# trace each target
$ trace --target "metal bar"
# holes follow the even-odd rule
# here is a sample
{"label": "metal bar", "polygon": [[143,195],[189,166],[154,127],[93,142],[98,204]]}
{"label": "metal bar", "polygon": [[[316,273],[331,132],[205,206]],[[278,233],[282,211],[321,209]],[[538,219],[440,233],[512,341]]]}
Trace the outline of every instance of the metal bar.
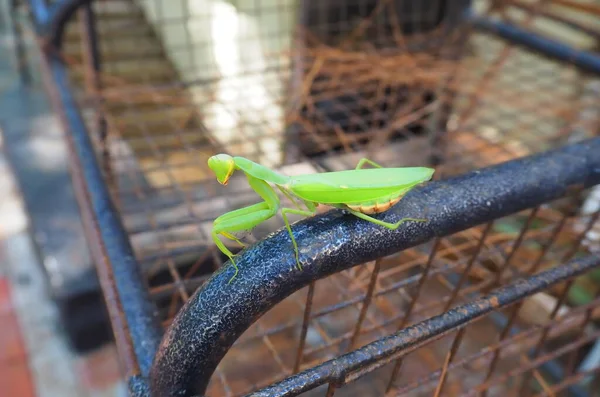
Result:
{"label": "metal bar", "polygon": [[521,280],[498,289],[487,296],[480,298],[422,322],[409,327],[391,336],[383,338],[353,352],[349,353],[288,378],[280,382],[248,395],[254,397],[265,396],[294,396],[335,379],[341,384],[350,379],[354,379],[352,371],[358,371],[369,365],[379,367],[387,363],[395,356],[407,353],[432,338],[438,338],[453,330],[463,327],[493,311],[507,306],[559,282],[580,275],[593,268],[600,266],[600,256],[591,255]]}
{"label": "metal bar", "polygon": [[[495,283],[497,286],[501,281],[502,276],[521,244],[526,233],[539,210],[539,205],[531,212],[514,243],[511,250],[502,267],[496,274]],[[495,352],[489,365],[484,381],[487,381],[493,374],[498,363],[499,356],[498,352]],[[516,318],[517,309],[513,307],[509,322],[502,332],[500,332],[500,341],[502,341],[507,335],[512,325],[512,321]],[[481,395],[481,397],[487,397],[487,391],[484,391]],[[518,303],[515,307],[519,307]]]}
{"label": "metal bar", "polygon": [[[417,301],[420,296],[422,288],[427,280],[434,260],[442,240],[440,238],[436,238],[433,244],[429,257],[417,286],[410,303],[397,329],[398,331],[406,327],[411,316]],[[392,388],[396,379],[399,375],[404,361],[400,358],[395,364],[393,369],[386,389],[386,393]]]}
{"label": "metal bar", "polygon": [[[69,86],[66,67],[59,59],[47,52],[42,58],[42,73],[53,104],[67,130],[71,132],[69,141],[75,153],[76,168],[80,167],[85,190],[93,210],[95,223],[102,241],[97,243],[104,248],[100,254],[107,259],[106,264],[113,268],[105,272],[99,271],[102,286],[105,296],[114,296],[115,300],[108,303],[108,307],[113,318],[120,315],[121,310],[125,320],[122,332],[127,343],[131,343],[135,356],[133,367],[138,367],[143,377],[147,376],[162,333],[156,310],[150,299],[119,215],[112,202],[95,155],[92,142],[87,132],[86,126]],[[56,37],[54,44],[60,44],[66,23],[80,6],[91,3],[91,0],[81,1],[68,0],[55,3],[51,9],[44,0],[29,0],[37,31],[43,34],[49,24],[62,33]],[[147,386],[143,386],[137,375],[129,380],[136,386],[130,389],[137,395],[147,394]],[[97,266],[103,266],[104,261],[100,261]],[[114,289],[109,291],[105,287]]]}
{"label": "metal bar", "polygon": [[[494,352],[508,348],[516,343],[522,343],[526,340],[531,338],[546,328],[551,328],[554,333],[558,335],[562,335],[561,329],[566,329],[568,325],[573,323],[576,316],[584,311],[578,308],[571,311],[567,314],[554,320],[550,323],[544,325],[542,329],[538,328],[530,328],[523,330],[513,327],[510,338],[492,344],[473,354],[469,355],[451,363],[448,367],[449,371],[454,369],[463,368],[473,361],[479,359],[485,359]],[[433,382],[440,377],[443,370],[439,369],[413,381],[397,390],[397,395],[405,395],[416,389],[422,390],[423,387]],[[548,361],[540,366],[541,369],[551,374],[554,379],[562,379],[562,367],[555,361]],[[489,314],[489,319],[498,327],[504,327],[507,322],[507,318],[500,312],[496,311]],[[585,307],[584,309],[597,306],[600,301],[595,301]],[[582,393],[576,392],[573,396],[588,396],[585,391]],[[451,273],[449,278],[453,278],[455,283],[459,275]],[[472,299],[477,299],[479,295],[473,294],[467,294]]]}
{"label": "metal bar", "polygon": [[548,396],[550,392],[555,393],[559,392],[578,382],[587,378],[591,378],[598,375],[600,372],[600,367],[596,367],[588,371],[578,373],[564,380],[560,383],[552,386],[549,390],[538,394],[534,397]]}
{"label": "metal bar", "polygon": [[82,6],[91,4],[93,0],[70,0],[56,1],[50,6],[47,5],[45,0],[29,0],[30,5],[36,20],[36,25],[38,33],[44,38],[45,42],[44,44],[47,49],[49,47],[56,51],[60,50],[65,29],[68,21],[72,19],[74,13]]}
{"label": "metal bar", "polygon": [[600,74],[600,56],[590,52],[575,49],[571,46],[542,36],[533,32],[508,23],[495,21],[488,18],[476,16],[472,14],[469,17],[470,22],[474,24],[476,28],[495,34],[510,41],[527,47],[544,55],[576,66],[582,69],[596,74]]}
{"label": "metal bar", "polygon": [[489,233],[492,229],[494,222],[490,220],[487,224],[482,232],[478,243],[474,253],[471,255],[469,260],[465,268],[462,272],[460,278],[454,287],[453,291],[444,308],[443,312],[449,311],[455,301],[463,287],[467,282],[470,272],[476,260],[480,255],[485,243],[485,241]]}
{"label": "metal bar", "polygon": [[160,339],[161,331],[155,308],[150,299],[141,273],[119,215],[112,202],[95,154],[91,140],[87,133],[85,124],[68,84],[68,76],[64,65],[55,56],[42,57],[42,70],[52,101],[69,133],[68,139],[75,153],[76,168],[80,168],[85,189],[88,195],[100,236],[102,241],[95,241],[104,247],[104,253],[112,269],[104,273],[99,271],[99,276],[106,274],[107,280],[101,280],[103,286],[108,285],[115,287],[117,301],[109,301],[109,308],[117,308],[123,312],[127,326],[131,334],[130,338],[141,373],[145,377],[148,373]]}
{"label": "metal bar", "polygon": [[16,63],[21,81],[22,85],[30,85],[32,82],[32,77],[29,65],[25,43],[23,28],[17,14],[18,4],[18,0],[11,0],[9,4],[9,11],[14,38]]}
{"label": "metal bar", "polygon": [[[596,212],[589,220],[585,230],[581,232],[567,253],[563,256],[563,261],[571,259],[577,252],[582,242],[586,235],[591,229],[600,215],[600,212]],[[550,319],[553,319],[557,316],[560,309],[567,300],[569,291],[573,285],[575,280],[569,280],[563,288],[561,293],[557,298],[555,305],[550,315]],[[548,336],[549,332],[546,328],[533,349],[532,359],[536,359],[538,356]],[[519,395],[527,396],[530,394],[525,391],[531,376],[530,372],[525,372],[523,377],[520,382],[521,382],[520,392]]]}
{"label": "metal bar", "polygon": [[[565,369],[565,377],[569,377],[574,375],[576,368],[575,369],[578,352],[577,350],[573,350],[569,355]],[[577,338],[582,337],[586,334],[584,332],[585,328],[592,319],[593,309],[591,308],[585,312],[584,320],[581,323],[581,328],[577,332]],[[600,291],[596,291],[594,299],[600,298]]]}
{"label": "metal bar", "polygon": [[[545,244],[531,268],[526,273],[530,275],[537,272],[548,250],[552,245],[563,227],[567,219],[567,216],[563,216],[561,220],[555,228],[551,236]],[[498,325],[501,329],[499,338],[501,342],[506,338],[510,336],[514,333],[513,324],[517,317],[518,312],[520,311],[525,301],[522,301],[517,303],[513,306],[507,320],[503,316],[502,323]],[[486,381],[491,376],[495,368],[499,355],[497,350],[492,356],[486,377]]]}
{"label": "metal bar", "polygon": [[[517,335],[523,335],[523,332],[529,332],[529,330],[525,331],[516,326],[512,325],[520,308],[522,307],[524,300],[521,300],[513,305],[509,318],[500,312],[495,312],[490,315],[490,318],[497,328],[501,329],[501,333],[498,344],[506,344],[506,340]],[[541,369],[547,372],[554,378],[559,380],[563,378],[563,369],[559,362],[555,360],[550,360],[540,365]],[[585,397],[589,394],[582,388],[576,385],[569,388],[571,395],[579,397]],[[499,354],[499,349],[495,349],[489,363],[496,361]],[[537,265],[534,270],[528,272],[528,276],[533,275],[538,269]],[[469,299],[477,299],[477,294],[469,294]],[[531,350],[526,357],[533,359],[531,354],[533,351]],[[537,258],[541,262],[543,255]],[[543,329],[552,329],[549,325]],[[560,230],[562,227],[560,226],[556,229]],[[451,276],[459,277],[451,273]],[[561,222],[562,225],[565,218]],[[487,376],[484,381],[488,379]]]}
{"label": "metal bar", "polygon": [[448,367],[454,358],[462,342],[462,340],[466,331],[466,328],[459,329],[447,354],[442,369],[441,375],[435,390],[434,397],[439,397],[441,394],[447,378],[448,372]]}
{"label": "metal bar", "polygon": [[[461,274],[460,278],[454,287],[451,296],[443,310],[444,313],[450,310],[458,294],[462,287],[466,282],[471,269],[483,247],[487,236],[493,226],[494,222],[492,221],[487,223],[487,224],[481,235],[478,245],[475,251],[471,256],[465,269]],[[447,354],[438,383],[435,394],[435,396],[439,396],[441,393],[445,384],[447,375],[448,367],[452,362],[464,336],[465,328],[463,328],[456,334],[450,349]],[[515,249],[513,248],[509,257],[514,253]],[[506,264],[510,261],[507,259],[505,263]]]}
{"label": "metal bar", "polygon": [[301,330],[299,344],[296,355],[296,359],[293,370],[293,373],[297,373],[299,371],[302,361],[306,339],[310,318],[314,293],[315,284],[314,282],[309,285],[307,293],[307,297],[306,301],[305,308]]}
{"label": "metal bar", "polygon": [[303,271],[295,271],[295,261],[288,233],[283,229],[242,252],[236,259],[240,272],[234,282],[227,284],[234,270],[230,262],[218,271],[193,295],[166,332],[151,371],[151,387],[154,394],[164,396],[185,396],[202,393],[216,367],[234,341],[258,318],[281,300],[312,282],[343,270],[426,242],[435,237],[443,237],[564,196],[575,187],[588,187],[600,183],[600,138],[593,138],[541,154],[511,161],[475,171],[450,179],[433,182],[410,191],[400,203],[378,218],[392,223],[407,217],[423,217],[429,219],[427,223],[410,225],[391,231],[361,220],[336,209],[296,223],[293,227],[303,264]]}
{"label": "metal bar", "polygon": [[82,28],[82,40],[84,60],[88,94],[93,98],[94,108],[94,122],[97,134],[99,135],[102,151],[102,164],[107,180],[108,185],[111,186],[114,182],[114,177],[111,166],[111,160],[107,142],[108,134],[108,126],[102,110],[102,98],[101,94],[102,86],[101,78],[102,66],[102,62],[99,45],[96,16],[91,2],[82,6],[81,10]]}
{"label": "metal bar", "polygon": [[327,390],[325,397],[333,397],[335,393],[336,389],[336,387],[334,383],[330,383]]}
{"label": "metal bar", "polygon": [[[566,17],[558,11],[548,10],[544,9],[536,10],[536,14],[563,24],[568,27],[579,31],[588,35],[596,39],[600,39],[600,30],[596,30],[594,27],[586,25],[574,20],[572,20]],[[509,3],[509,5],[525,10],[531,10],[533,6],[520,0],[514,0]]]}
{"label": "metal bar", "polygon": [[42,27],[50,21],[51,17],[51,12],[46,0],[29,0],[30,8],[32,14],[35,19],[35,23],[36,27]]}
{"label": "metal bar", "polygon": [[360,334],[360,331],[370,305],[376,285],[381,265],[381,258],[375,262],[375,264],[371,276],[369,284],[362,305],[352,336],[348,345],[348,350],[353,350]]}
{"label": "metal bar", "polygon": [[[133,344],[126,318],[119,302],[118,293],[114,282],[111,278],[105,247],[100,244],[90,244],[90,252],[96,266],[99,279],[105,301],[114,303],[107,307],[118,353],[120,362],[123,368],[126,377],[136,376],[140,374],[140,370],[139,363],[133,350]],[[93,211],[90,207],[90,202],[89,197],[84,187],[84,180],[80,167],[74,166],[70,169],[73,182],[74,193],[79,205],[82,221],[84,233],[88,239],[100,239],[100,231],[93,215]],[[72,152],[69,154],[70,164],[77,164],[77,160]]]}
{"label": "metal bar", "polygon": [[[556,349],[554,349],[546,355],[527,362],[523,365],[518,366],[505,372],[499,376],[482,383],[465,393],[461,395],[461,397],[474,396],[478,393],[484,390],[488,390],[495,385],[505,383],[510,377],[515,377],[522,374],[526,371],[531,371],[547,362],[551,360],[555,360],[559,357],[600,337],[600,331],[596,331],[588,335],[583,338],[572,341],[566,345]],[[523,396],[523,394],[517,394],[517,396]]]}

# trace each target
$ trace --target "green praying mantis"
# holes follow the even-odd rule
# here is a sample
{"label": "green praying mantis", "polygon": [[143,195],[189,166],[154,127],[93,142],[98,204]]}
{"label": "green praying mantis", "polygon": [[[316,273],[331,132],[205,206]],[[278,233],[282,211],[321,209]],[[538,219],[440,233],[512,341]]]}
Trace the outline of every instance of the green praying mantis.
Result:
{"label": "green praying mantis", "polygon": [[[208,164],[220,184],[225,185],[236,170],[242,171],[246,175],[249,185],[264,201],[250,206],[229,212],[216,218],[213,225],[212,236],[215,244],[230,260],[235,268],[235,272],[229,283],[238,275],[238,268],[234,260],[234,255],[219,238],[219,234],[246,247],[233,233],[248,231],[274,216],[280,211],[293,245],[297,267],[301,271],[298,248],[288,218],[288,214],[310,216],[315,215],[319,204],[343,209],[363,220],[394,230],[406,221],[425,222],[427,219],[404,218],[395,223],[384,222],[370,216],[386,211],[398,202],[410,190],[419,184],[431,179],[435,170],[431,168],[421,167],[386,168],[366,158],[361,159],[354,170],[287,176],[281,174],[243,157],[218,154],[209,158]],[[297,208],[281,208],[280,200],[271,184],[276,186]],[[364,164],[369,164],[376,168],[363,169]],[[306,209],[301,209],[300,201]]]}

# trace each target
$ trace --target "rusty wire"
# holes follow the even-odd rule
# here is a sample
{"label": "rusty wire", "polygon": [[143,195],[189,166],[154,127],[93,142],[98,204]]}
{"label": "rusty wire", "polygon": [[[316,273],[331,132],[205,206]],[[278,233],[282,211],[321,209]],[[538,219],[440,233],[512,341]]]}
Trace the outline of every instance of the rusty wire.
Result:
{"label": "rusty wire", "polygon": [[[336,45],[325,42],[304,26],[295,33],[306,40],[301,67],[291,73],[290,66],[294,53],[289,50],[263,54],[285,89],[264,83],[275,99],[271,105],[285,106],[282,127],[298,126],[309,150],[293,162],[310,165],[314,170],[352,168],[357,156],[378,156],[388,166],[422,163],[431,137],[444,129],[438,174],[451,175],[541,151],[565,141],[575,125],[591,134],[600,126],[600,117],[579,120],[585,102],[575,93],[589,78],[569,67],[488,35],[462,29],[449,34],[441,29],[403,36],[393,2],[383,0],[356,26],[344,26],[347,38]],[[183,79],[141,11],[144,1],[126,3],[124,10],[135,14],[135,26],[124,12],[112,12],[110,2],[94,2],[103,57],[101,72],[92,70],[85,50],[77,47],[90,32],[77,31],[72,20],[60,56],[70,69],[73,89],[79,90],[80,107],[99,113],[106,126],[90,123],[90,129],[105,166],[106,177],[165,327],[191,295],[223,262],[209,238],[207,229],[218,214],[256,200],[242,183],[232,183],[227,192],[220,191],[205,165],[208,156],[223,150],[258,160],[269,155],[260,149],[244,149],[246,142],[280,136],[281,131],[271,125],[268,106],[259,110],[252,121],[223,102],[219,104],[234,122],[235,137],[224,145],[205,123],[209,106],[220,103],[216,91],[224,75]],[[576,232],[573,226],[583,215],[576,210],[580,192],[565,203],[554,203],[484,225],[322,280],[289,297],[261,319],[237,342],[221,364],[210,385],[208,396],[243,395],[434,315],[519,277],[558,265],[585,250],[579,243],[595,224],[598,214],[591,218],[585,231]],[[388,395],[404,395],[426,387],[436,395],[465,393],[471,387],[482,395],[506,381],[510,376],[518,380],[513,390],[525,391],[531,376],[541,385],[541,395],[553,395],[581,381],[586,375],[575,371],[576,353],[597,334],[584,332],[584,327],[598,320],[598,299],[559,315],[575,279],[545,294],[556,300],[542,324],[528,324],[524,312],[535,300],[521,301],[505,311],[506,322],[486,336],[477,327],[490,330],[493,324],[464,327],[451,337],[422,346],[387,370],[373,371],[369,384],[358,381],[354,387],[329,383],[326,396],[333,396],[342,386],[344,395],[375,395],[387,389]],[[488,13],[507,17],[510,7],[525,9],[528,15],[517,23],[525,27],[557,12],[549,3],[568,8],[583,7],[574,1],[494,2]],[[552,384],[538,368],[545,361],[567,354],[566,378]],[[391,15],[392,33],[371,42],[364,38],[382,12]],[[353,104],[338,102],[334,108],[346,121],[334,123],[318,104],[360,91]],[[174,19],[158,12],[155,23],[167,25],[203,22],[203,18],[186,12]],[[159,71],[138,74],[131,64],[160,62]],[[286,83],[294,72],[299,88],[290,107]],[[571,342],[546,353],[546,341],[560,342],[563,335],[577,335]],[[191,42],[189,34],[178,50],[192,53],[203,44]],[[233,78],[272,73],[266,70],[243,70]],[[255,235],[258,239],[281,225],[280,219]],[[285,4],[261,12],[283,15]],[[126,37],[133,44],[123,52],[120,44]],[[499,224],[512,225],[511,231],[500,229]],[[137,45],[146,49],[136,54],[132,49]],[[530,357],[525,354],[530,347],[536,348]],[[250,131],[258,125],[260,136]],[[452,114],[443,113],[452,103]],[[423,42],[440,43],[423,47]]]}

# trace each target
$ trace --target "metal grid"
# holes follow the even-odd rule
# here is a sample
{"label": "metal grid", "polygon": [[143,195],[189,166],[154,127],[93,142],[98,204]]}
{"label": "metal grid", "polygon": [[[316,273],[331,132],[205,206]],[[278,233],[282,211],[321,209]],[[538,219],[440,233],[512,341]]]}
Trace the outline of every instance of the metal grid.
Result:
{"label": "metal grid", "polygon": [[[214,153],[226,152],[245,156],[288,173],[348,169],[363,155],[388,166],[436,164],[438,177],[445,177],[535,153],[596,133],[600,122],[597,80],[577,69],[462,25],[440,29],[432,2],[422,9],[410,2],[379,1],[370,8],[366,1],[345,1],[336,11],[358,8],[362,19],[332,22],[323,13],[311,29],[297,29],[292,3],[260,1],[234,9],[225,3],[196,9],[159,1],[93,1],[93,8],[68,21],[59,55],[69,66],[71,89],[77,93],[116,205],[164,327],[224,260],[208,238],[212,220],[222,213],[257,201],[240,177],[222,190],[208,171],[205,160]],[[577,209],[587,191],[476,227],[334,275],[293,294],[256,321],[227,353],[208,386],[207,396],[242,395],[436,315],[522,277],[562,264],[594,247],[590,231],[599,217]],[[596,339],[597,297],[591,296],[583,304],[573,296],[587,289],[571,279],[445,337],[435,339],[389,365],[373,371],[344,387],[342,395],[420,395],[486,392],[493,395],[526,390],[535,378],[537,388],[527,392],[556,395],[579,382],[587,374],[576,371],[582,348]],[[529,2],[492,3],[492,14],[534,30],[544,30],[542,20],[557,10],[543,1]],[[237,11],[238,37],[233,32],[223,45],[237,46],[237,54],[207,54],[218,49],[211,41],[194,41],[212,21]],[[102,62],[94,62],[88,22],[94,14]],[[249,240],[258,240],[282,226],[282,219],[275,219],[254,230]],[[264,54],[254,59],[245,58],[232,68],[222,66],[253,54]],[[580,305],[563,313],[565,303]],[[337,387],[331,383],[326,395],[333,395]],[[560,363],[563,376],[551,372]],[[533,12],[523,15],[514,12],[525,9]],[[385,14],[387,23],[376,23]],[[477,2],[485,10],[491,5]]]}

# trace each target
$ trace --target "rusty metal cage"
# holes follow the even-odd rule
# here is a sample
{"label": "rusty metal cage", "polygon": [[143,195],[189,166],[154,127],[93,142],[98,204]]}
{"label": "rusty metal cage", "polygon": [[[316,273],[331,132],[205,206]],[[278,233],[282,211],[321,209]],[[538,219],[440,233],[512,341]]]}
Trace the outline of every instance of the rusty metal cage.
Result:
{"label": "rusty metal cage", "polygon": [[[362,0],[295,2],[284,0],[225,1],[107,0],[28,1],[25,8],[29,11],[47,90],[66,129],[72,175],[88,240],[107,305],[123,369],[133,396],[239,396],[554,395],[593,396],[600,388],[600,294],[600,190],[600,70],[600,7],[594,2],[567,0],[454,1]],[[436,168],[435,180],[412,191],[381,218],[392,221],[408,214],[423,214],[429,222],[388,232],[333,209],[293,225],[305,270],[294,270],[293,252],[281,218],[266,222],[244,238],[254,245],[240,253],[238,279],[228,286],[232,269],[209,239],[213,218],[258,200],[240,176],[223,189],[206,168],[208,156],[221,152],[242,155],[288,174],[351,169],[362,156],[389,166],[429,165]]]}

